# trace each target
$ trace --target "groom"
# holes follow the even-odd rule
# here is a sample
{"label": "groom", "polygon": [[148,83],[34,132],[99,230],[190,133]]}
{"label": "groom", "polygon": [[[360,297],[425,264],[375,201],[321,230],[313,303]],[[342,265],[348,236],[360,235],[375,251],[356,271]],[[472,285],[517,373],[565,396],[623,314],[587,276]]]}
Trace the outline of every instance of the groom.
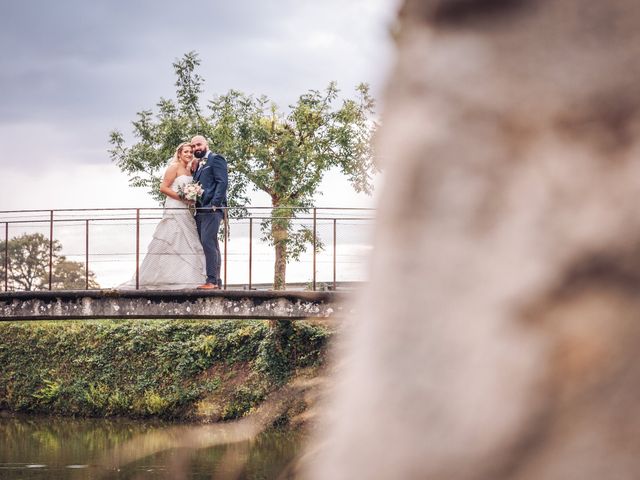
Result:
{"label": "groom", "polygon": [[218,237],[220,224],[223,220],[227,203],[228,172],[226,160],[221,155],[212,153],[209,149],[207,141],[203,136],[197,135],[191,140],[191,144],[194,156],[200,161],[194,174],[194,182],[199,182],[205,191],[196,204],[197,210],[195,218],[199,237],[204,251],[206,263],[206,283],[196,288],[199,289],[219,289],[223,286],[220,278],[221,258]]}

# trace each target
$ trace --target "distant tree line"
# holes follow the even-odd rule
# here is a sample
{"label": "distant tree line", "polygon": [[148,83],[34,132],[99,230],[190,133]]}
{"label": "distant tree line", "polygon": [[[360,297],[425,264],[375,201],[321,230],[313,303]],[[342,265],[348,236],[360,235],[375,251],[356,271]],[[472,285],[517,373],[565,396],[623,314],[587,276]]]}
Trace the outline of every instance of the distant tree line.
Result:
{"label": "distant tree line", "polygon": [[[8,249],[5,241],[0,241],[0,286],[3,290],[6,277],[8,281],[8,290],[41,290],[49,288],[49,268],[50,240],[42,234],[37,233],[33,234],[25,234],[8,240]],[[53,240],[53,263],[51,285],[52,289],[84,289],[86,285],[85,263],[69,260],[62,253],[62,244],[57,240]],[[89,271],[88,276],[89,288],[100,288],[93,272]],[[5,250],[8,254],[8,262],[5,261]],[[5,269],[5,262],[8,265],[8,275]]]}

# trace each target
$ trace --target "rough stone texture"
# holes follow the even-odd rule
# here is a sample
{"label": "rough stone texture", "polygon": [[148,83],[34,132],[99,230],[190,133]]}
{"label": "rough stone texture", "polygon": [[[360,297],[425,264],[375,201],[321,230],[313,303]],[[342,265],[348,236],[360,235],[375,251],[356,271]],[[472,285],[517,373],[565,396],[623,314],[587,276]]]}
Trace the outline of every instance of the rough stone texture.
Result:
{"label": "rough stone texture", "polygon": [[205,318],[292,319],[314,317],[320,318],[339,317],[345,313],[342,304],[342,295],[332,292],[250,292],[236,291],[202,292],[169,291],[155,292],[122,292],[106,291],[27,292],[0,293],[0,321],[49,319],[98,318]]}
{"label": "rough stone texture", "polygon": [[319,440],[309,477],[315,479],[564,479],[635,478],[640,470],[640,361],[640,211],[640,3],[634,0],[585,1],[581,0],[405,0],[396,26],[397,64],[389,80],[378,150],[386,178],[378,214],[371,282],[362,293],[358,315],[339,350],[341,373],[328,407],[330,414]]}

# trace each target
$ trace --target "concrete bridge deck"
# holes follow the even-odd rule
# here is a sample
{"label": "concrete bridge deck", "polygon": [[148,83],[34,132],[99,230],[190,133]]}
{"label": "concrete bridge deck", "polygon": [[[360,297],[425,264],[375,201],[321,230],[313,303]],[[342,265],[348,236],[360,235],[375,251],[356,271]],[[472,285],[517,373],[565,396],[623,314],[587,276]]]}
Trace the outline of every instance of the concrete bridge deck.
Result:
{"label": "concrete bridge deck", "polygon": [[35,320],[174,318],[233,319],[271,319],[336,318],[345,314],[345,294],[331,291],[257,291],[235,290],[204,291],[194,290],[162,291],[81,290],[47,291],[0,292],[0,321]]}

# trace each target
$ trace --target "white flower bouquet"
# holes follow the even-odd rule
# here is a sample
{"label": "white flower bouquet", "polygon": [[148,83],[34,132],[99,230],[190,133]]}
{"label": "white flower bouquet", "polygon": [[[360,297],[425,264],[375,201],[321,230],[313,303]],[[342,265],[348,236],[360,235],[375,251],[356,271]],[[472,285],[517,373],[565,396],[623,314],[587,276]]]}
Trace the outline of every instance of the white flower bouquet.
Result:
{"label": "white flower bouquet", "polygon": [[195,204],[202,196],[204,190],[200,183],[196,182],[192,182],[179,186],[177,192],[181,199],[189,201],[194,203],[189,205],[189,209],[191,213],[195,215],[196,209]]}

